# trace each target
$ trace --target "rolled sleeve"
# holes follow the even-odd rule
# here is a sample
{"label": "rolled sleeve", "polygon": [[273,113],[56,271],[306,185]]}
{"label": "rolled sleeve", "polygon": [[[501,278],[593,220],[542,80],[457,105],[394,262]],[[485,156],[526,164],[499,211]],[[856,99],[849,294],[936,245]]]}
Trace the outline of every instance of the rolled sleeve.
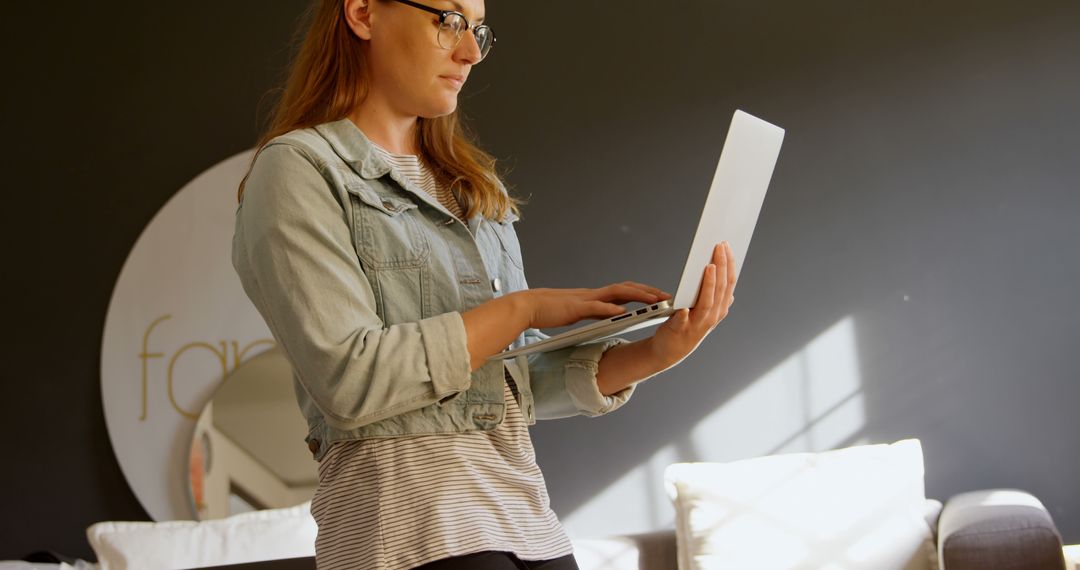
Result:
{"label": "rolled sleeve", "polygon": [[569,355],[566,366],[565,379],[566,389],[575,405],[584,415],[592,417],[603,415],[611,412],[625,404],[637,385],[633,384],[609,396],[604,396],[599,390],[597,383],[597,374],[600,360],[604,352],[615,346],[630,342],[620,338],[614,338],[591,344],[580,345]]}
{"label": "rolled sleeve", "polygon": [[471,366],[467,344],[467,333],[461,313],[455,311],[419,321],[420,334],[427,354],[428,362],[440,363],[444,366],[430,370],[430,376],[436,395],[460,392],[464,388],[461,378],[469,378],[471,374]]}
{"label": "rolled sleeve", "polygon": [[[637,384],[632,384],[616,393],[606,396],[601,393],[597,385],[597,373],[603,353],[615,346],[630,342],[621,338],[610,338],[534,355],[529,361],[530,383],[534,394],[537,419],[554,419],[578,415],[596,417],[612,412],[625,404],[634,392]],[[532,335],[546,336],[532,328]]]}

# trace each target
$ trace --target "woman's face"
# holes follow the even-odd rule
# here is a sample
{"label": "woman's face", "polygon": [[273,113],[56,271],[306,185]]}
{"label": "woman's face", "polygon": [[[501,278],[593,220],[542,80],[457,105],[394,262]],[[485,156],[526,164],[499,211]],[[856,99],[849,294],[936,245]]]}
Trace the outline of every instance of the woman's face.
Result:
{"label": "woman's face", "polygon": [[[439,44],[439,15],[394,1],[346,0],[346,12],[351,26],[358,36],[369,41],[367,55],[372,92],[377,92],[398,114],[431,118],[448,114],[456,109],[458,95],[472,68],[481,58],[479,47],[471,30],[465,31],[455,48],[447,49]],[[485,14],[484,0],[419,0],[422,4],[441,10],[451,10],[463,13],[472,26],[482,22]]]}

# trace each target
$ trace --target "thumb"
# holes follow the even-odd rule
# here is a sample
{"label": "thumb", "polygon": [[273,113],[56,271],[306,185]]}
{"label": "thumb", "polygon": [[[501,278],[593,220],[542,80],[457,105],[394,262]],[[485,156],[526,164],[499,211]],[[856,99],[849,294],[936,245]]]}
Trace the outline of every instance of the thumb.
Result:
{"label": "thumb", "polygon": [[665,324],[669,325],[674,329],[678,329],[685,325],[687,318],[688,309],[679,309],[671,316]]}
{"label": "thumb", "polygon": [[687,323],[689,319],[689,309],[684,308],[678,311],[679,324],[681,325]]}

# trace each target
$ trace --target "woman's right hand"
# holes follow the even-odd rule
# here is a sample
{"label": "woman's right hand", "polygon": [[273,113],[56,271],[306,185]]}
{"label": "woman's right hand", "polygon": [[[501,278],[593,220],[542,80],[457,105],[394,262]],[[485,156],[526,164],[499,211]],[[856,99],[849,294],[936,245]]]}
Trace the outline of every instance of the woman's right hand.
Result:
{"label": "woman's right hand", "polygon": [[530,289],[512,293],[519,296],[524,305],[530,328],[542,329],[569,325],[587,318],[597,319],[615,317],[627,310],[619,304],[631,302],[654,303],[661,300],[670,299],[671,295],[657,288],[629,281],[598,288],[544,288]]}
{"label": "woman's right hand", "polygon": [[671,298],[670,294],[643,284],[628,281],[592,289],[563,289],[543,288],[522,290],[510,293],[481,304],[461,314],[465,330],[472,371],[484,365],[488,357],[504,349],[527,328],[548,328],[568,325],[587,318],[608,318],[626,312],[618,303],[638,301],[648,304]]}

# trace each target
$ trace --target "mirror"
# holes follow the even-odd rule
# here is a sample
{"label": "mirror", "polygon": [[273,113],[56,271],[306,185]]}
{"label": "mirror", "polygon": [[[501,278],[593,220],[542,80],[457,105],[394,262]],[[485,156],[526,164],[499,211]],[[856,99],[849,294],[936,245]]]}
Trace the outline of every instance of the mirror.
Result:
{"label": "mirror", "polygon": [[317,465],[303,441],[309,429],[295,399],[291,367],[279,348],[275,346],[244,362],[226,377],[204,408],[196,424],[189,453],[188,484],[189,497],[199,520],[217,519],[247,511],[294,506],[311,499],[318,484]]}

